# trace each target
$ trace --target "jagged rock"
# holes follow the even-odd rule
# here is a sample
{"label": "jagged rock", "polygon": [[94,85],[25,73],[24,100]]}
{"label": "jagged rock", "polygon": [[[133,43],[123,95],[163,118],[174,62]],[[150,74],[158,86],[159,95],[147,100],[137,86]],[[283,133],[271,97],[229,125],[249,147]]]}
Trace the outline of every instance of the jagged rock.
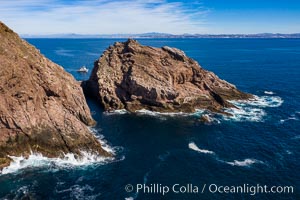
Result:
{"label": "jagged rock", "polygon": [[162,112],[193,112],[197,109],[207,109],[214,112],[223,112],[223,108],[234,106],[227,100],[249,99],[252,95],[241,92],[233,85],[225,81],[220,79],[213,73],[205,70],[194,60],[186,56],[183,51],[178,49],[169,47],[155,48],[141,45],[135,40],[130,39],[123,43],[118,42],[108,48],[96,62],[89,80],[82,84],[86,93],[95,96],[107,111],[119,109],[126,109],[132,112],[141,109],[145,109]]}
{"label": "jagged rock", "polygon": [[95,122],[92,118],[81,88],[74,78],[61,67],[47,59],[36,49],[21,38],[0,21],[0,169],[10,163],[9,155],[20,156],[18,155],[28,156],[31,152],[39,152],[48,157],[61,156],[65,153],[74,153],[80,156],[81,150],[97,153],[102,155],[109,156],[107,152],[102,149],[101,145],[96,138],[92,135],[87,126],[95,124]]}

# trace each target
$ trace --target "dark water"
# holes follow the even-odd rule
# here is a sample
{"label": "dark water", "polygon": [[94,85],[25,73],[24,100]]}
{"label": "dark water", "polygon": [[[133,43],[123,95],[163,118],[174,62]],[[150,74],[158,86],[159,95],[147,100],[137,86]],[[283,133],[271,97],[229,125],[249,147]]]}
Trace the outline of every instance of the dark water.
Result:
{"label": "dark water", "polygon": [[[94,119],[98,122],[96,135],[104,135],[106,142],[116,151],[116,159],[111,162],[104,162],[88,166],[72,167],[59,167],[52,163],[30,167],[0,176],[0,197],[11,199],[20,199],[27,196],[37,199],[123,199],[127,198],[136,199],[300,199],[300,122],[300,80],[300,40],[294,39],[140,39],[139,43],[158,47],[166,45],[179,48],[185,51],[187,55],[197,60],[205,68],[214,72],[221,78],[233,83],[240,89],[258,96],[257,102],[251,104],[239,104],[243,111],[232,111],[234,116],[230,118],[210,115],[215,121],[209,125],[201,123],[198,119],[200,114],[184,117],[177,117],[121,114],[107,115],[93,100],[88,100]],[[86,80],[90,75],[77,74],[76,70],[84,64],[91,70],[94,62],[106,48],[117,39],[27,39],[40,50],[44,55],[63,66],[66,70],[74,75],[77,80]],[[212,183],[221,186],[237,186],[242,185],[293,186],[294,194],[228,194],[212,193],[207,189]],[[124,188],[128,184],[132,184],[135,190],[136,184],[159,184],[171,187],[177,183],[183,186],[191,183],[199,188],[198,193],[177,194],[171,191],[163,196],[162,194],[147,194],[141,191],[137,194],[135,191],[127,193]],[[204,183],[207,187],[202,191]]]}

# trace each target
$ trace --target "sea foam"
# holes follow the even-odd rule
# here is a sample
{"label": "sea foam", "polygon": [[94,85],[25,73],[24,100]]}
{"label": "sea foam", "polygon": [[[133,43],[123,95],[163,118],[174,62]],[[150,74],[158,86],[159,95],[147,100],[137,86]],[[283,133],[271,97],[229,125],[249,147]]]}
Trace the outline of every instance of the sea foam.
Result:
{"label": "sea foam", "polygon": [[103,149],[113,154],[113,157],[106,157],[85,151],[81,151],[81,156],[76,156],[75,154],[71,153],[64,154],[62,157],[52,158],[46,157],[39,153],[32,152],[28,157],[20,156],[9,156],[12,160],[9,166],[5,167],[0,171],[0,175],[3,174],[16,173],[20,170],[27,168],[45,168],[54,170],[58,168],[70,168],[87,166],[92,165],[100,165],[110,163],[114,161],[124,160],[124,156],[116,160],[115,156],[118,152],[122,151],[123,147],[112,147],[108,145],[106,140],[104,140],[104,136],[100,135],[96,129],[90,128],[91,132],[93,132],[101,144]]}
{"label": "sea foam", "polygon": [[105,115],[117,115],[126,114],[129,112],[125,109],[118,109],[120,110],[108,111],[104,112]]}
{"label": "sea foam", "polygon": [[265,94],[271,95],[276,94],[272,91],[264,91]]}
{"label": "sea foam", "polygon": [[235,108],[226,108],[225,111],[229,113],[233,116],[224,116],[222,117],[226,120],[243,121],[249,121],[260,122],[264,119],[262,118],[267,115],[264,109],[264,108],[269,107],[277,107],[281,106],[284,101],[278,96],[254,96],[254,98],[247,100],[245,100],[229,101],[237,107]]}
{"label": "sea foam", "polygon": [[134,200],[136,198],[132,197],[126,197],[125,200]]}
{"label": "sea foam", "polygon": [[296,111],[295,114],[292,114],[288,117],[284,119],[281,119],[280,122],[281,124],[287,121],[292,121],[290,120],[294,121],[292,120],[297,121],[300,119],[298,118],[299,112]]}
{"label": "sea foam", "polygon": [[116,147],[111,147],[105,139],[104,135],[101,135],[97,129],[90,127],[89,128],[89,129],[94,135],[98,140],[100,142],[101,146],[104,150],[113,154],[114,155],[123,150],[123,147],[115,146]]}
{"label": "sea foam", "polygon": [[99,164],[103,164],[108,163],[108,162],[113,160],[113,158],[108,158],[82,151],[82,155],[80,158],[76,158],[78,157],[72,153],[68,153],[63,156],[64,157],[58,158],[50,158],[46,157],[41,154],[37,153],[32,153],[28,158],[21,156],[9,156],[12,160],[12,161],[9,166],[3,168],[1,172],[1,174],[6,174],[18,172],[19,170],[27,168],[37,168],[41,167],[54,168],[69,168],[88,165],[95,164],[95,163]]}
{"label": "sea foam", "polygon": [[299,119],[295,117],[289,117],[286,119],[282,119],[281,118],[280,123],[283,123],[287,121],[292,120],[298,121]]}
{"label": "sea foam", "polygon": [[195,151],[206,154],[216,154],[212,151],[204,149],[200,149],[194,142],[190,142],[188,145],[189,148]]}
{"label": "sea foam", "polygon": [[134,113],[142,115],[158,116],[187,116],[191,115],[190,113],[178,112],[161,112],[151,111],[144,109],[140,109],[142,110],[138,110]]}
{"label": "sea foam", "polygon": [[204,149],[200,149],[194,142],[190,142],[188,145],[189,149],[191,149],[198,152],[206,154],[210,154],[214,155],[214,157],[217,161],[228,164],[232,166],[249,167],[254,164],[264,164],[264,162],[259,160],[247,158],[248,159],[241,160],[227,161],[220,159],[218,155],[214,152],[209,150]]}
{"label": "sea foam", "polygon": [[[266,96],[258,96],[254,95],[252,99],[246,100],[241,100],[229,101],[236,106],[232,108],[225,108],[224,111],[232,115],[228,115],[216,114],[204,109],[196,109],[195,113],[173,112],[160,112],[150,111],[145,109],[137,110],[135,113],[138,115],[144,115],[156,117],[165,121],[167,116],[174,117],[176,116],[181,117],[191,117],[189,116],[200,118],[204,116],[209,120],[209,124],[220,124],[222,120],[242,121],[259,122],[263,121],[263,119],[267,114],[264,109],[268,107],[278,107],[282,105],[284,101],[281,97],[277,96],[270,96],[275,93],[269,91],[265,91],[270,95]],[[111,112],[104,112],[108,115],[115,114],[124,114],[129,113],[124,109],[122,110],[118,110]]]}
{"label": "sea foam", "polygon": [[230,101],[231,102],[239,106],[243,106],[248,105],[262,107],[277,107],[281,106],[284,101],[283,101],[281,97],[277,96],[257,96],[255,94],[253,98],[248,100],[244,100]]}
{"label": "sea foam", "polygon": [[251,159],[247,158],[249,159],[241,160],[243,161],[235,160],[232,162],[224,162],[226,163],[233,166],[243,166],[248,167],[256,163],[261,164],[263,164],[263,162],[255,159]]}

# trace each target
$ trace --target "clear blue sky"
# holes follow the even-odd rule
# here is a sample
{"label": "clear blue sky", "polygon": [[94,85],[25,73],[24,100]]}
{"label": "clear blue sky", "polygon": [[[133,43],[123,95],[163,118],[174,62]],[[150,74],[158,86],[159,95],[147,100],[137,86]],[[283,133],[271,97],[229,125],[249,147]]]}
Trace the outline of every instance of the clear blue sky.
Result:
{"label": "clear blue sky", "polygon": [[278,33],[291,33],[300,32],[300,0],[211,0],[118,0],[20,0],[16,1],[8,0],[1,0],[0,7],[0,20],[7,24],[20,34],[43,34],[66,33],[91,34],[135,33],[156,32],[172,33],[176,34],[189,33],[209,33],[213,34],[228,33],[263,33],[267,32]]}

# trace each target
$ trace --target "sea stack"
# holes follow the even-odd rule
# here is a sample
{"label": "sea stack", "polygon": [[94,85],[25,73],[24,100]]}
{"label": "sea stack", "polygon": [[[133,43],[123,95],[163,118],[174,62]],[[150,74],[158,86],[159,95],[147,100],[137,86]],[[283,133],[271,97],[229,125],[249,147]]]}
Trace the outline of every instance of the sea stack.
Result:
{"label": "sea stack", "polygon": [[143,46],[133,39],[130,39],[124,43],[118,42],[108,48],[99,59],[95,62],[93,71],[88,81],[82,84],[86,93],[95,97],[107,112],[120,109],[125,109],[132,112],[142,109],[161,112],[193,112],[197,109],[206,109],[214,112],[223,113],[224,108],[233,106],[228,100],[234,100],[247,99],[252,97],[252,95],[240,91],[232,84],[220,79],[213,73],[203,69],[196,61],[186,56],[184,52],[178,49],[165,46],[161,48],[156,48],[147,46]]}
{"label": "sea stack", "polygon": [[27,156],[32,152],[40,153],[48,157],[57,157],[62,156],[67,153],[73,153],[80,156],[82,151],[93,153],[104,156],[109,156],[110,154],[103,150],[100,143],[90,131],[87,127],[96,123],[92,118],[81,88],[76,80],[60,66],[52,62],[46,58],[34,47],[21,38],[4,24],[0,21],[0,169],[10,164],[10,156]]}

